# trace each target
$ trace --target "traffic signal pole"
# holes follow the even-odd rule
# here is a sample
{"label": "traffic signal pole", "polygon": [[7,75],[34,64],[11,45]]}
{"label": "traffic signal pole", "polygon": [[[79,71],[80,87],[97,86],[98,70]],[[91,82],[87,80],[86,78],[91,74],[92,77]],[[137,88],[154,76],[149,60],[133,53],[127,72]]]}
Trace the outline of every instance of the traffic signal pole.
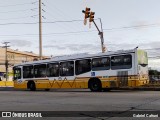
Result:
{"label": "traffic signal pole", "polygon": [[101,45],[102,53],[106,52],[105,51],[104,41],[103,32],[101,19],[100,18],[101,28],[101,32],[94,20],[94,16],[95,12],[90,12],[90,8],[85,7],[87,8],[85,10],[81,10],[83,11],[81,12],[85,14],[84,23],[86,26],[87,21],[86,21],[88,17],[89,19],[90,24],[92,22],[93,22],[98,31],[98,35],[100,36],[101,41]]}
{"label": "traffic signal pole", "polygon": [[106,52],[105,51],[104,42],[103,31],[100,31],[97,25],[93,19],[93,22],[99,33],[97,34],[100,35],[101,43],[101,45],[102,53]]}

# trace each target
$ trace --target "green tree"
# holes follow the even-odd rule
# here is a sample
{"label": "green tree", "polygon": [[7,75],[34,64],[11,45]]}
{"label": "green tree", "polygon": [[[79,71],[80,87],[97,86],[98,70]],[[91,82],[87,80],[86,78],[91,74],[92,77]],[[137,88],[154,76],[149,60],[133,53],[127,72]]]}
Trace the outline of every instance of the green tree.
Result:
{"label": "green tree", "polygon": [[160,72],[156,70],[149,70],[149,75],[160,75]]}

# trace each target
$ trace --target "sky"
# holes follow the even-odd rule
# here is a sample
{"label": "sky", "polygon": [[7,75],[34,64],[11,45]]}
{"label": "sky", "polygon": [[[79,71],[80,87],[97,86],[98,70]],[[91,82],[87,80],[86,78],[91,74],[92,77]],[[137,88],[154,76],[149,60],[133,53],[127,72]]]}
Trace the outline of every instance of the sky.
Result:
{"label": "sky", "polygon": [[[84,14],[81,12],[87,7],[91,8],[91,11],[95,12],[95,21],[99,28],[101,27],[99,18],[101,18],[104,35],[104,43],[108,51],[112,51],[126,49],[132,49],[138,46],[140,49],[144,49],[148,52],[149,60],[149,66],[156,69],[159,69],[160,63],[159,57],[160,49],[160,6],[160,0],[42,0],[42,40],[43,51],[42,54],[48,56],[55,56],[82,53],[97,53],[101,52],[101,42],[97,31],[93,23],[91,23],[91,28],[89,28],[89,22],[87,22],[87,25],[84,25]],[[2,42],[9,42],[10,48],[14,49],[18,49],[20,51],[31,51],[35,53],[39,54],[39,27],[38,23],[39,19],[38,14],[38,0],[0,0],[1,5],[0,6],[0,46],[3,46]]]}

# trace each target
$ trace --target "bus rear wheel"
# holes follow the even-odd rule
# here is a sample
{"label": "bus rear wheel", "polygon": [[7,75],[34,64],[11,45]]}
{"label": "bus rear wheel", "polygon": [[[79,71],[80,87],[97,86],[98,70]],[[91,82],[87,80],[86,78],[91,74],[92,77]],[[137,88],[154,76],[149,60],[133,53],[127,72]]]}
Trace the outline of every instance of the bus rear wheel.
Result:
{"label": "bus rear wheel", "polygon": [[30,81],[29,86],[30,91],[35,91],[36,89],[35,83],[33,82],[31,82]]}
{"label": "bus rear wheel", "polygon": [[91,91],[96,92],[98,92],[102,90],[102,85],[99,79],[91,79],[88,84],[89,87]]}

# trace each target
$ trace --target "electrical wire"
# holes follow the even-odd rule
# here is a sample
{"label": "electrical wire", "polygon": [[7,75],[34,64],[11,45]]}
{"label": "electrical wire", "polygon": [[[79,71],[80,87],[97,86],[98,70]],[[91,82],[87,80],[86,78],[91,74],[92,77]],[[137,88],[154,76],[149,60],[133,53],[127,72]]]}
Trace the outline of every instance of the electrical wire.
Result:
{"label": "electrical wire", "polygon": [[[64,16],[65,18],[69,18],[74,19],[72,18],[74,17],[69,14],[64,13],[64,11],[63,10],[58,8],[54,5],[53,5],[47,1],[44,1],[49,5],[47,7],[51,10],[55,11],[56,10],[59,14],[59,15],[63,17],[61,17],[63,20]],[[73,26],[70,26],[75,30],[77,30],[77,27]],[[51,7],[49,6],[52,5]],[[53,10],[53,8],[54,8],[54,9]],[[68,28],[68,27],[67,26],[67,28]]]}
{"label": "electrical wire", "polygon": [[[76,28],[75,30],[73,25],[68,27],[68,26],[65,25],[67,24],[57,24],[58,28],[62,28],[67,31],[68,31],[69,28],[74,28],[72,29],[76,31]],[[52,10],[53,12],[52,7],[48,6],[47,7],[51,10],[45,10],[47,11],[46,14],[47,14],[51,17],[54,18],[52,20],[56,17],[55,16],[52,12],[49,11]],[[63,21],[55,21],[51,22],[42,22],[44,23],[48,23],[46,24],[51,23],[52,25],[52,23],[56,24],[54,23],[60,23]],[[76,21],[70,20],[72,21],[64,21],[63,23],[73,22],[71,23],[76,22],[78,21]],[[63,16],[60,18],[63,19],[64,15],[61,15],[61,13],[59,13],[59,16]],[[50,18],[46,16],[46,19]]]}
{"label": "electrical wire", "polygon": [[24,9],[22,10],[18,10],[10,11],[0,12],[0,14],[12,13],[17,12],[15,13],[20,12],[29,11],[31,9]]}
{"label": "electrical wire", "polygon": [[152,48],[150,49],[143,49],[146,50],[160,50],[160,48]]}
{"label": "electrical wire", "polygon": [[8,7],[15,6],[19,6],[31,4],[33,3],[22,3],[20,4],[16,4],[6,5],[0,6],[1,7]]}
{"label": "electrical wire", "polygon": [[148,59],[160,59],[160,56],[156,56],[154,57],[148,57]]}
{"label": "electrical wire", "polygon": [[9,18],[0,19],[1,20],[8,20],[19,19],[30,18],[32,16],[27,16],[25,17],[21,17]]}
{"label": "electrical wire", "polygon": [[[90,33],[98,31],[96,30],[92,30],[88,31],[75,31],[67,32],[53,33],[47,33],[42,35],[56,35],[67,34],[71,34],[86,33]],[[145,26],[145,27],[149,27],[153,25],[159,25],[157,24],[150,24],[146,25],[132,26],[122,27],[116,28],[102,29],[105,31],[116,30],[121,29],[125,29],[123,30],[130,28],[130,29],[133,28]],[[67,21],[55,21],[47,22],[43,22],[41,23],[47,24],[62,23],[69,22],[70,23],[75,22],[82,21],[84,20],[71,20]],[[1,25],[22,25],[20,24],[24,25],[22,24],[27,25],[39,24],[39,22],[35,22],[31,23],[6,23],[0,24]],[[3,36],[19,36],[19,35],[0,35]],[[37,34],[22,34],[25,35],[39,35]],[[22,19],[20,18],[13,18],[16,19]],[[147,50],[152,50],[150,49],[144,49]],[[22,17],[25,18],[27,17]],[[21,36],[23,35],[20,35],[20,37]],[[156,48],[159,49],[160,49],[160,48]]]}
{"label": "electrical wire", "polygon": [[0,25],[4,26],[2,25],[29,25],[38,24],[38,22],[33,22],[35,23],[6,23],[0,24]]}
{"label": "electrical wire", "polygon": [[[96,30],[92,30],[94,31],[80,31],[72,32],[68,32],[54,33],[47,33],[42,35],[61,35],[64,34],[62,35],[67,34],[74,34],[79,33],[92,32],[96,32]],[[22,35],[18,34],[17,35],[13,34],[15,35],[0,35],[1,36],[38,36],[40,34],[20,34]]]}
{"label": "electrical wire", "polygon": [[[41,23],[45,24],[50,24],[59,23],[63,23],[68,22],[69,23],[73,22],[84,21],[82,20],[70,20],[68,21],[58,21],[44,22]],[[39,22],[31,22],[33,23],[29,22],[31,23],[6,23],[0,24],[1,25],[12,25],[16,24],[15,25],[19,24],[23,24],[21,25],[26,24],[39,24]]]}

